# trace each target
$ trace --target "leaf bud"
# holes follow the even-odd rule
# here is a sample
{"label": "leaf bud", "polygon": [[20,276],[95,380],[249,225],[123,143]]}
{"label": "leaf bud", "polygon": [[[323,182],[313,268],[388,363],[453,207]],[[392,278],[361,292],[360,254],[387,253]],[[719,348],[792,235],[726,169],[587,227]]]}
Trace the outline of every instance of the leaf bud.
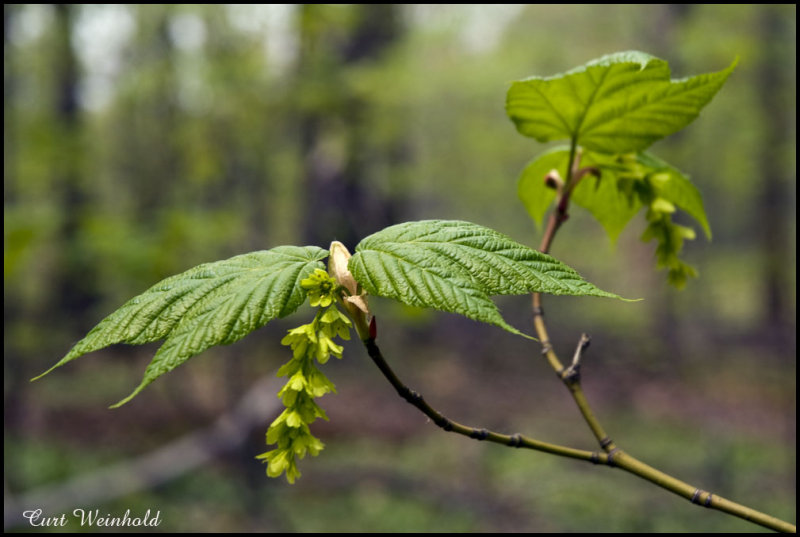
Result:
{"label": "leaf bud", "polygon": [[552,169],[544,178],[545,185],[549,188],[553,189],[560,192],[564,184],[561,178],[559,173],[556,169]]}
{"label": "leaf bud", "polygon": [[345,245],[338,241],[333,241],[330,246],[330,253],[328,263],[328,273],[335,279],[337,283],[344,291],[344,296],[341,297],[343,306],[353,320],[357,332],[362,340],[369,338],[369,332],[367,320],[371,316],[368,305],[366,292],[359,290],[359,286],[348,267],[348,262],[351,256]]}

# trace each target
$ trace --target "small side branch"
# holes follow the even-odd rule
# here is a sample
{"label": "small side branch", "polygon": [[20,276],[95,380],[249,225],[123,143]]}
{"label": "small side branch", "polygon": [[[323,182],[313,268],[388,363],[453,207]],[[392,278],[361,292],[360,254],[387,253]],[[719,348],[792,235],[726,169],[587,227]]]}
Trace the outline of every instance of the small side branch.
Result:
{"label": "small side branch", "polygon": [[542,353],[556,374],[564,383],[570,391],[581,413],[601,447],[607,453],[617,447],[605,431],[599,421],[594,415],[583,392],[580,382],[579,368],[582,354],[589,344],[589,338],[586,334],[582,334],[572,364],[568,367],[563,366],[552,346],[544,319],[544,315],[541,303],[541,294],[533,293],[533,318],[535,330],[542,345]]}
{"label": "small side branch", "polygon": [[560,375],[563,381],[568,384],[574,384],[580,381],[580,363],[583,351],[589,346],[591,339],[586,333],[582,334],[573,357],[571,365],[561,372]]}

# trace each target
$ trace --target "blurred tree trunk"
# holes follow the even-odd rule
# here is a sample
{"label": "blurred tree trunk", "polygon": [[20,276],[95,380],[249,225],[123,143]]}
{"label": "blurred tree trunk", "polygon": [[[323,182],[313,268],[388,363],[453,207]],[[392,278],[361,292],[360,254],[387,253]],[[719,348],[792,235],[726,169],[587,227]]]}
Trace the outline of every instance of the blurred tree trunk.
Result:
{"label": "blurred tree trunk", "polygon": [[[789,69],[796,64],[796,52],[793,46],[790,51],[786,46],[793,38],[787,11],[781,6],[764,6],[760,11],[759,29],[763,46],[758,79],[760,103],[765,124],[762,138],[760,176],[756,179],[761,188],[758,198],[753,225],[760,233],[760,240],[763,251],[763,313],[761,332],[774,341],[774,335],[787,333],[786,328],[794,325],[790,294],[793,262],[793,248],[789,234],[792,224],[790,214],[790,201],[794,196],[790,185],[794,180],[787,175],[785,155],[794,146],[793,129],[790,102],[795,96],[786,94],[784,88],[791,86],[790,81],[795,75]],[[779,345],[786,345],[785,341],[775,341]]]}
{"label": "blurred tree trunk", "polygon": [[156,218],[147,218],[166,203],[173,192],[172,187],[179,176],[179,162],[177,132],[177,84],[174,61],[174,47],[169,30],[170,17],[173,8],[167,5],[137,5],[135,9],[137,34],[133,44],[132,75],[140,80],[141,88],[124,103],[126,117],[123,123],[130,125],[131,129],[122,134],[119,150],[126,153],[134,174],[124,182],[137,186],[133,194],[137,201],[137,215],[142,220],[156,222]]}
{"label": "blurred tree trunk", "polygon": [[87,206],[87,195],[82,184],[83,134],[79,95],[80,73],[78,61],[73,46],[73,29],[76,7],[71,4],[54,4],[54,44],[51,58],[54,77],[54,128],[58,135],[57,144],[58,152],[53,171],[60,201],[61,223],[58,241],[62,260],[56,279],[56,300],[60,301],[59,310],[72,314],[68,319],[79,319],[81,313],[86,312],[95,299],[93,271],[92,264],[87,261],[80,237],[80,228]]}
{"label": "blurred tree trunk", "polygon": [[361,4],[349,6],[305,5],[299,8],[300,44],[297,79],[300,108],[300,141],[305,170],[304,238],[308,243],[326,246],[333,239],[340,240],[351,248],[363,237],[391,223],[397,214],[392,200],[382,199],[368,186],[369,161],[382,155],[371,155],[370,133],[371,109],[369,100],[352,93],[346,77],[348,67],[378,61],[401,35],[398,6],[391,4]]}
{"label": "blurred tree trunk", "polygon": [[206,36],[203,48],[208,84],[214,91],[215,101],[236,102],[236,106],[221,106],[215,102],[204,107],[201,117],[195,117],[204,133],[200,140],[207,145],[188,152],[193,156],[200,150],[206,155],[201,161],[213,168],[213,172],[201,171],[193,175],[214,175],[203,184],[202,203],[218,211],[233,210],[246,215],[246,236],[228,246],[232,252],[262,249],[280,235],[280,243],[296,242],[299,236],[289,237],[282,233],[288,228],[285,213],[296,214],[291,208],[292,200],[281,191],[277,173],[273,173],[274,156],[283,153],[286,142],[284,107],[275,105],[281,92],[270,91],[264,65],[271,70],[260,36],[246,36],[233,27],[227,14],[230,6],[215,4],[196,7],[205,25]]}
{"label": "blurred tree trunk", "polygon": [[123,51],[119,78],[121,82],[108,111],[106,124],[112,127],[101,142],[110,169],[105,173],[114,184],[103,185],[108,203],[103,218],[108,218],[141,249],[126,251],[141,265],[133,276],[137,288],[142,288],[161,278],[185,268],[186,263],[180,227],[169,219],[189,203],[181,189],[185,185],[180,149],[187,136],[180,131],[181,118],[178,102],[179,89],[176,71],[175,49],[170,31],[170,22],[176,6],[165,4],[139,4],[126,7],[135,22],[135,32]]}

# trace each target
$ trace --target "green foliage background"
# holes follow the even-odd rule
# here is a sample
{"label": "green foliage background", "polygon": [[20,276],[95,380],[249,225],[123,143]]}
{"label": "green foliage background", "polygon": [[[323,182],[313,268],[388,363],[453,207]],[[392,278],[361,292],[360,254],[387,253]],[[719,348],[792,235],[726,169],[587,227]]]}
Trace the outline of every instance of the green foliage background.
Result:
{"label": "green foliage background", "polygon": [[[641,459],[692,483],[783,518],[795,520],[796,184],[796,6],[320,6],[294,7],[17,5],[4,7],[4,451],[6,524],[19,524],[16,502],[30,493],[138,456],[207,425],[232,408],[257,377],[270,376],[287,357],[279,339],[308,312],[267,326],[235,345],[208,351],[121,409],[106,411],[139,377],[156,348],[112,347],[29,384],[106,314],[161,279],[196,265],[282,244],[326,246],[335,238],[349,245],[392,223],[432,218],[472,220],[534,247],[541,237],[515,194],[523,165],[547,147],[518,135],[504,112],[505,92],[513,79],[558,73],[612,51],[635,49],[666,59],[677,77],[724,69],[739,54],[739,65],[718,96],[688,129],[653,146],[656,153],[689,174],[702,193],[715,237],[687,242],[685,256],[701,273],[682,293],[671,290],[653,267],[653,245],[637,241],[646,224],[638,216],[612,247],[600,225],[575,206],[551,253],[603,289],[646,300],[634,303],[551,296],[544,301],[557,350],[568,355],[582,330],[594,336],[585,367],[585,388],[614,438]],[[258,460],[269,418],[226,454],[154,488],[93,506],[104,512],[162,510],[162,530],[277,531],[682,531],[750,531],[747,523],[695,508],[623,473],[451,437],[432,426],[394,394],[352,341],[342,362],[325,364],[339,392],[325,399],[330,422],[318,427],[327,448],[321,457],[303,462],[303,478],[294,486],[266,478]],[[465,423],[587,448],[593,443],[571,402],[528,341],[456,316],[402,308],[387,300],[374,300],[382,347],[400,376],[446,414]],[[499,300],[503,316],[516,327],[529,326],[529,301],[518,297]]]}

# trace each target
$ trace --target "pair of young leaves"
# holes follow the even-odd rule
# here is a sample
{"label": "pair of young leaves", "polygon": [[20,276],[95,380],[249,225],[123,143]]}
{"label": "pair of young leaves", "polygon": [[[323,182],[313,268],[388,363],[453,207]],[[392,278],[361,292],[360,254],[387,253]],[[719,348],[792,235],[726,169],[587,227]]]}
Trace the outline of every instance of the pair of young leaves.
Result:
{"label": "pair of young leaves", "polygon": [[538,226],[557,194],[546,186],[544,178],[552,169],[567,170],[573,149],[579,147],[583,150],[581,165],[594,167],[601,174],[597,180],[584,180],[575,187],[571,199],[588,211],[600,222],[613,242],[640,208],[646,208],[649,225],[641,239],[658,241],[657,255],[659,267],[669,268],[669,281],[680,288],[695,271],[678,259],[683,239],[695,238],[692,230],[673,223],[671,217],[677,208],[683,209],[700,224],[709,239],[711,234],[700,193],[683,173],[644,150],[656,141],[680,130],[694,120],[722,86],[735,67],[736,61],[722,71],[672,81],[667,62],[642,52],[623,52],[602,57],[563,74],[550,77],[533,77],[513,83],[507,94],[506,111],[521,134],[532,137],[541,142],[568,140],[570,145],[551,149],[530,162],[521,175],[517,194]]}
{"label": "pair of young leaves", "polygon": [[[273,319],[285,317],[295,311],[305,300],[306,291],[300,283],[323,265],[329,251],[313,246],[280,246],[273,249],[236,256],[230,259],[202,265],[164,280],[130,301],[103,320],[62,359],[45,374],[87,353],[117,343],[140,344],[165,339],[146,370],[141,384],[127,397],[113,406],[120,406],[130,400],[155,379],[211,346],[233,343]],[[362,240],[347,265],[355,280],[367,294],[392,298],[409,305],[456,313],[521,334],[504,320],[490,297],[494,295],[524,294],[538,292],[560,295],[617,296],[601,290],[584,280],[577,272],[555,259],[520,244],[498,232],[469,222],[432,220],[401,224],[387,228]]]}

